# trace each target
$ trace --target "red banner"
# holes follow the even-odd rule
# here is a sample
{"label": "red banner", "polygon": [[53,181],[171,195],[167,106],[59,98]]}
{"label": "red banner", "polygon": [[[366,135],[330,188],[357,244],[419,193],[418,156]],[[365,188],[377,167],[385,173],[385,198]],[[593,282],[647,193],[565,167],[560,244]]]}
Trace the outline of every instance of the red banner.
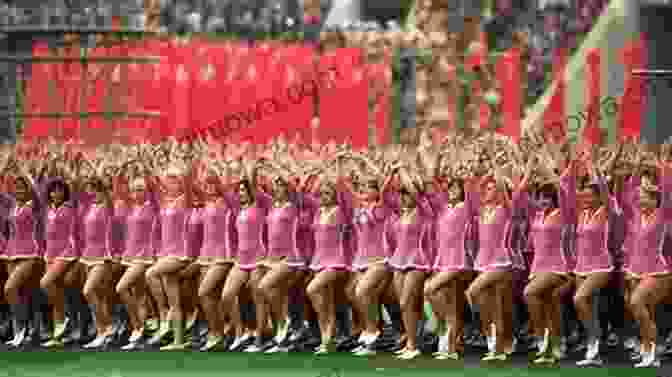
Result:
{"label": "red banner", "polygon": [[[55,66],[50,64],[41,64],[37,63],[31,65],[31,78],[28,82],[25,92],[23,112],[36,113],[41,113],[53,111],[51,102],[55,99],[50,96],[50,91],[49,86],[55,84],[55,76],[54,72]],[[24,121],[24,137],[28,139],[53,136],[54,121],[52,119],[40,118],[26,118]],[[44,57],[52,55],[46,44],[36,43],[33,50],[33,55],[37,57]]]}
{"label": "red banner", "polygon": [[521,58],[520,52],[516,49],[511,49],[498,60],[496,67],[496,75],[502,87],[502,127],[498,129],[498,133],[511,137],[515,142],[519,141],[521,129],[522,94],[521,85],[521,72],[520,68]]}
{"label": "red banner", "polygon": [[[315,105],[319,97],[322,125],[320,136],[323,141],[350,142],[357,147],[367,147],[369,140],[369,85],[373,82],[377,91],[374,117],[378,143],[384,144],[390,141],[390,122],[391,74],[389,57],[385,63],[368,67],[364,65],[361,49],[345,48],[325,57],[316,70],[314,46],[299,44],[291,46],[267,43],[252,48],[244,43],[228,42],[217,44],[204,40],[194,40],[189,43],[154,40],[145,40],[108,47],[98,47],[89,52],[92,57],[162,56],[161,62],[156,64],[133,63],[103,64],[91,63],[86,73],[79,62],[34,65],[32,78],[27,89],[27,107],[32,112],[100,112],[130,113],[161,112],[160,118],[117,117],[111,122],[100,116],[91,117],[81,122],[75,117],[59,119],[34,119],[26,123],[26,137],[38,136],[54,128],[68,140],[75,139],[90,144],[109,142],[117,133],[125,143],[154,142],[169,136],[184,137],[205,134],[207,129],[230,142],[246,140],[260,144],[282,135],[289,140],[310,143],[312,120],[315,116]],[[81,52],[77,47],[62,50],[61,55],[78,56]],[[34,54],[48,54],[46,47],[37,44]],[[50,83],[54,83],[56,94],[48,96]],[[81,102],[82,95],[86,96],[86,103]],[[50,78],[50,68],[56,72]]]}
{"label": "red banner", "polygon": [[601,59],[600,50],[596,48],[590,50],[587,55],[586,76],[586,113],[586,123],[583,135],[586,143],[590,145],[599,145],[602,141],[602,132],[600,128],[600,113],[601,99],[600,95],[601,69]]}
{"label": "red banner", "polygon": [[325,56],[321,62],[319,82],[324,86],[320,93],[320,129],[319,133],[320,141],[324,143],[332,141],[339,143],[349,141],[356,147],[368,146],[369,111],[369,85],[366,79],[365,67],[361,64],[352,64],[361,62],[361,49],[338,49],[330,56]]}
{"label": "red banner", "polygon": [[544,131],[548,140],[554,143],[560,143],[564,142],[566,135],[565,98],[566,89],[565,70],[567,62],[567,52],[565,48],[560,48],[555,51],[553,63],[553,82],[556,86],[552,94],[550,102],[544,114]]}
{"label": "red banner", "polygon": [[623,51],[622,60],[625,67],[625,87],[624,94],[620,102],[620,139],[639,139],[642,126],[642,117],[646,108],[646,96],[647,98],[645,78],[635,76],[632,74],[633,70],[646,69],[647,52],[645,38],[640,36],[641,39],[627,43]]}
{"label": "red banner", "polygon": [[376,142],[379,145],[385,145],[391,142],[391,131],[390,117],[392,94],[392,81],[391,56],[386,55],[384,63],[373,65],[372,67],[370,80],[377,89],[378,93],[378,101],[375,108],[376,128],[376,133],[377,137]]}

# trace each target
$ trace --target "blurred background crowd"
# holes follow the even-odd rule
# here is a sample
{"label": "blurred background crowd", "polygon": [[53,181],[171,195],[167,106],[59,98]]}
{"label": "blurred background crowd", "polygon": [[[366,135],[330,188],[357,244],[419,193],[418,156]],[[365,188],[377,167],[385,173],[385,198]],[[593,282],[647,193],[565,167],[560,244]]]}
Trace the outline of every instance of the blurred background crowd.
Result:
{"label": "blurred background crowd", "polygon": [[[32,25],[44,27],[51,25],[68,25],[110,27],[120,15],[126,27],[151,29],[157,31],[184,33],[213,32],[234,34],[241,38],[250,38],[302,32],[305,38],[319,38],[320,32],[326,30],[325,22],[339,1],[358,3],[357,20],[344,20],[343,28],[349,30],[382,30],[414,25],[414,12],[428,4],[433,4],[431,0],[174,0],[0,0],[0,25]],[[434,5],[440,4],[450,12],[448,31],[460,34],[467,18],[474,18],[487,36],[490,51],[504,51],[521,38],[526,48],[526,61],[528,84],[526,88],[527,104],[531,103],[539,97],[548,83],[554,51],[558,48],[575,49],[594,24],[608,0],[433,0]],[[401,98],[410,99],[401,103],[402,127],[414,127],[414,100],[416,91],[414,69],[415,60],[420,55],[415,47],[406,45],[400,50],[398,67],[411,73],[401,76]],[[16,106],[16,80],[17,64],[10,62],[0,62],[0,108],[11,109]],[[0,33],[0,51],[30,53],[33,40],[38,37],[24,34],[20,37],[6,38],[7,34]],[[0,118],[0,138],[14,138],[14,120]],[[309,5],[319,17],[311,20],[308,10]],[[54,35],[47,38],[59,43],[61,36]]]}

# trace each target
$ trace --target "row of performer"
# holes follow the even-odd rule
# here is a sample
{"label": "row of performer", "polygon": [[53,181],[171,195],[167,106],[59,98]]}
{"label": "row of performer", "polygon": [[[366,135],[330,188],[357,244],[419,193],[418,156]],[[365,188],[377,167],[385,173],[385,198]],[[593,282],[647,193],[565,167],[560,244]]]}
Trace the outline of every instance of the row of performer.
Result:
{"label": "row of performer", "polygon": [[[202,350],[213,350],[229,340],[232,350],[251,337],[248,350],[282,349],[290,339],[289,303],[299,291],[306,301],[306,316],[318,323],[320,342],[314,352],[324,354],[334,351],[337,327],[336,306],[345,302],[352,307],[352,330],[360,355],[370,354],[382,336],[381,305],[392,301],[400,307],[401,360],[419,357],[418,322],[426,315],[432,317],[439,337],[437,359],[460,359],[464,350],[464,306],[480,313],[480,330],[489,342],[485,361],[507,360],[515,349],[511,307],[517,296],[524,298],[529,315],[529,333],[539,341],[538,363],[557,363],[562,356],[561,295],[571,292],[576,313],[588,337],[586,355],[579,365],[601,365],[599,331],[593,311],[593,295],[622,276],[626,312],[639,325],[638,366],[657,366],[655,309],[672,291],[668,230],[670,222],[672,165],[669,146],[652,147],[633,143],[578,147],[545,143],[540,137],[528,137],[515,144],[492,134],[423,134],[417,146],[372,147],[362,150],[334,143],[309,145],[276,140],[266,145],[225,145],[201,141],[128,146],[109,145],[92,148],[76,144],[34,143],[5,147],[1,154],[0,264],[5,268],[3,298],[11,307],[15,325],[11,346],[25,343],[31,289],[45,292],[54,326],[44,347],[62,347],[66,330],[66,290],[76,288],[94,309],[96,337],[86,347],[104,347],[114,334],[112,306],[117,301],[126,306],[131,334],[125,350],[173,339],[161,349],[179,350],[189,346],[184,335],[191,317],[207,320],[208,334]],[[254,304],[255,320],[242,321],[240,307],[245,301]],[[148,338],[150,322],[158,327]]]}

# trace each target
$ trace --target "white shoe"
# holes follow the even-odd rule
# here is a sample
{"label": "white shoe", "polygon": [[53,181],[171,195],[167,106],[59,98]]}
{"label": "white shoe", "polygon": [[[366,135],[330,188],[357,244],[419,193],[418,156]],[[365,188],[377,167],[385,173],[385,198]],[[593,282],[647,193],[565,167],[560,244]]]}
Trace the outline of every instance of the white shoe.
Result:
{"label": "white shoe", "polygon": [[397,359],[404,360],[410,360],[415,358],[421,355],[421,353],[420,351],[416,349],[417,350],[408,350],[405,352],[397,356]]}
{"label": "white shoe", "polygon": [[628,337],[624,342],[624,348],[627,350],[635,350],[639,342],[638,341],[636,337]]}
{"label": "white shoe", "polygon": [[403,348],[394,352],[395,355],[400,355],[406,352],[407,351],[406,347]]}
{"label": "white shoe", "polygon": [[599,357],[600,347],[600,341],[597,339],[592,340],[594,341],[589,342],[588,348],[586,354],[586,359],[594,359]]}
{"label": "white shoe", "polygon": [[142,339],[144,332],[141,328],[140,330],[136,330],[132,332],[131,336],[129,338],[129,343],[136,343]]}
{"label": "white shoe", "polygon": [[538,347],[538,351],[537,356],[540,356],[545,355],[549,347],[550,339],[550,331],[547,327],[544,331],[544,335],[542,340],[539,342]]}
{"label": "white shoe", "polygon": [[160,346],[160,351],[178,351],[185,350],[191,346],[192,345],[188,342],[183,342],[185,343],[174,343],[161,347]]}
{"label": "white shoe", "polygon": [[586,358],[586,359],[577,362],[576,365],[580,367],[586,367],[593,366],[598,367],[603,365],[603,362],[599,356],[598,357],[591,359]]}
{"label": "white shoe", "polygon": [[380,336],[380,332],[376,332],[378,333],[368,335],[364,340],[364,344],[367,346],[371,346],[372,345],[377,341]]}
{"label": "white shoe", "polygon": [[248,340],[251,336],[250,334],[246,333],[245,334],[241,336],[236,338],[229,348],[230,351],[232,351],[238,348],[242,344]]}
{"label": "white shoe", "polygon": [[27,329],[23,329],[15,335],[13,339],[7,342],[6,345],[13,347],[17,347],[21,345],[24,341],[26,337]]}
{"label": "white shoe", "polygon": [[105,344],[107,337],[100,335],[95,338],[95,339],[88,343],[83,346],[83,348],[88,349],[97,348],[101,347]]}
{"label": "white shoe", "polygon": [[450,341],[452,333],[452,329],[451,327],[447,327],[445,333],[443,334],[439,337],[438,350],[438,354],[447,354],[451,353],[450,349]]}
{"label": "white shoe", "polygon": [[264,352],[264,353],[268,354],[277,353],[284,353],[289,352],[289,349],[287,347],[283,347],[278,345],[276,345],[272,347]]}
{"label": "white shoe", "polygon": [[489,352],[481,358],[481,361],[489,362],[492,361],[505,361],[508,359],[509,355],[504,352]]}
{"label": "white shoe", "polygon": [[139,342],[131,342],[126,345],[121,347],[120,349],[124,351],[130,351],[135,350],[140,348],[141,346]]}
{"label": "white shoe", "polygon": [[368,336],[369,335],[364,332],[361,332],[357,340],[358,343],[360,344],[364,344]]}
{"label": "white shoe", "polygon": [[373,349],[367,346],[364,346],[361,350],[355,353],[354,352],[355,356],[367,356],[376,355],[377,352]]}
{"label": "white shoe", "polygon": [[254,353],[261,352],[263,348],[256,344],[252,344],[244,350],[244,352],[249,353]]}
{"label": "white shoe", "polygon": [[462,357],[456,352],[439,352],[435,353],[434,358],[438,360],[458,360]]}
{"label": "white shoe", "polygon": [[586,353],[585,359],[580,361],[575,364],[578,366],[601,366],[603,363],[601,359],[599,354],[600,348],[600,343],[598,339],[594,339],[589,341]]}
{"label": "white shoe", "polygon": [[642,353],[642,361],[634,365],[635,368],[655,368],[660,367],[660,362],[658,359],[656,352],[656,347],[655,343],[651,345],[652,349],[648,352]]}
{"label": "white shoe", "polygon": [[487,336],[486,339],[487,346],[488,352],[492,353],[495,352],[495,339],[491,336]]}

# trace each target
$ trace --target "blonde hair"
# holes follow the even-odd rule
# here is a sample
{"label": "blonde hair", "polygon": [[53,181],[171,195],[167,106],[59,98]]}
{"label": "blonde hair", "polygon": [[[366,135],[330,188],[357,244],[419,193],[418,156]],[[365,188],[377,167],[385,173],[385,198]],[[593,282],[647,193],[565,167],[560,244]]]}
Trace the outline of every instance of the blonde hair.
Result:
{"label": "blonde hair", "polygon": [[141,178],[136,178],[130,183],[129,188],[133,191],[139,190],[142,189],[142,190],[146,189],[146,182]]}
{"label": "blonde hair", "polygon": [[180,177],[184,176],[186,170],[181,167],[173,165],[174,166],[170,166],[164,171],[163,176],[166,177]]}

